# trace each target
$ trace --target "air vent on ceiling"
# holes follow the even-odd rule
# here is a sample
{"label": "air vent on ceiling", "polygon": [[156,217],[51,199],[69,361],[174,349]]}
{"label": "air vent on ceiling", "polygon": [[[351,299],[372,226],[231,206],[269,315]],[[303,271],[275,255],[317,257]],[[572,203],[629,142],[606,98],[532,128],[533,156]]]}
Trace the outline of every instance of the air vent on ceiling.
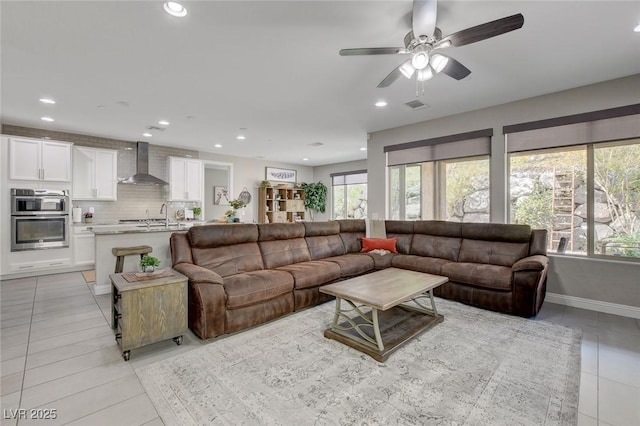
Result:
{"label": "air vent on ceiling", "polygon": [[165,131],[165,128],[155,126],[151,125],[150,125],[146,127],[148,128],[146,129],[151,130],[158,131],[162,132]]}
{"label": "air vent on ceiling", "polygon": [[404,105],[405,105],[414,110],[425,108],[429,107],[428,106],[428,105],[423,103],[420,101],[416,99],[405,103]]}
{"label": "air vent on ceiling", "polygon": [[323,143],[319,142],[316,142],[309,144],[309,146],[313,146],[316,147],[324,145]]}

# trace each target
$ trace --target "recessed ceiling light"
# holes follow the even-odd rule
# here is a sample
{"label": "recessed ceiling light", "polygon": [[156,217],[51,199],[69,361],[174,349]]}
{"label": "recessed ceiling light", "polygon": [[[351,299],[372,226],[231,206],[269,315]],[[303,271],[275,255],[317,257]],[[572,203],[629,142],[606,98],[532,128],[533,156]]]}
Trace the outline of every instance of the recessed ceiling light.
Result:
{"label": "recessed ceiling light", "polygon": [[161,120],[157,123],[161,125],[168,126],[170,123],[168,121],[164,120]]}
{"label": "recessed ceiling light", "polygon": [[238,135],[236,138],[239,140],[244,140],[247,138],[243,135]]}
{"label": "recessed ceiling light", "polygon": [[42,117],[41,116],[41,120],[49,122],[51,122],[56,121],[53,118],[46,116]]}
{"label": "recessed ceiling light", "polygon": [[223,146],[220,144],[215,144],[214,147],[216,148],[220,148]]}
{"label": "recessed ceiling light", "polygon": [[360,149],[361,151],[365,151],[368,149],[365,147],[361,147]]}
{"label": "recessed ceiling light", "polygon": [[142,134],[144,137],[152,137],[152,134],[147,132],[146,132]]}
{"label": "recessed ceiling light", "polygon": [[55,100],[48,98],[40,98],[39,101],[46,104],[55,104],[56,102]]}
{"label": "recessed ceiling light", "polygon": [[383,100],[380,100],[375,103],[376,108],[377,107],[383,107],[387,106],[387,102]]}
{"label": "recessed ceiling light", "polygon": [[634,32],[640,32],[640,24],[639,24],[634,28]]}
{"label": "recessed ceiling light", "polygon": [[165,2],[164,5],[164,10],[169,14],[176,17],[183,17],[187,15],[187,9],[179,3],[175,2]]}
{"label": "recessed ceiling light", "polygon": [[304,157],[306,158],[301,159],[304,161],[308,161],[308,158]]}

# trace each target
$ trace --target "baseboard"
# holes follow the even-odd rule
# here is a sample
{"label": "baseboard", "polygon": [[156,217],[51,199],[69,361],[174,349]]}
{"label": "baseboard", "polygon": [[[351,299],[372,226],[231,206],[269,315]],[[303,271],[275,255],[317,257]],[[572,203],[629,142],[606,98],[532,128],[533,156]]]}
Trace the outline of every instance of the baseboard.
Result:
{"label": "baseboard", "polygon": [[95,295],[99,295],[111,293],[111,285],[98,285],[94,284],[93,287],[94,293]]}
{"label": "baseboard", "polygon": [[640,319],[640,307],[618,304],[583,298],[553,293],[546,293],[545,300],[547,302],[585,309],[612,314],[639,319]]}

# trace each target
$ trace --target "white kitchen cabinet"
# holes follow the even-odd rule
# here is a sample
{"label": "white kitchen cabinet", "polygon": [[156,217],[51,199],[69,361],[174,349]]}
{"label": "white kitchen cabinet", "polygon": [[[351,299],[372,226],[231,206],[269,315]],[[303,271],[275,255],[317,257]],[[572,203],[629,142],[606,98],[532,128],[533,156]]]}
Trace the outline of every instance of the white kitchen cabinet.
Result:
{"label": "white kitchen cabinet", "polygon": [[77,200],[110,200],[115,201],[117,198],[117,151],[76,146],[73,150],[73,176],[72,199]]}
{"label": "white kitchen cabinet", "polygon": [[170,190],[169,201],[202,201],[203,195],[203,165],[201,160],[196,160],[187,158],[175,157],[168,157],[167,163],[169,178]]}
{"label": "white kitchen cabinet", "polygon": [[55,182],[71,182],[71,150],[72,144],[68,143],[45,140],[9,138],[9,179],[16,180],[48,181]]}
{"label": "white kitchen cabinet", "polygon": [[55,271],[55,269],[72,266],[72,253],[71,248],[55,248],[57,249],[35,250],[21,251],[8,253],[8,273],[20,273],[34,271]]}
{"label": "white kitchen cabinet", "polygon": [[73,239],[74,265],[93,265],[95,262],[95,234],[85,226],[73,226]]}

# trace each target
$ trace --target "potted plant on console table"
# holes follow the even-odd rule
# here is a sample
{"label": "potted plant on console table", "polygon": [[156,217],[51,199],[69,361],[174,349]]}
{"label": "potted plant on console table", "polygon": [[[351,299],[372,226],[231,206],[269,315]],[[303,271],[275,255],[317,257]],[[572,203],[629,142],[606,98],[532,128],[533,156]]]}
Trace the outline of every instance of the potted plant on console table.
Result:
{"label": "potted plant on console table", "polygon": [[144,272],[150,273],[155,271],[155,268],[159,266],[161,262],[158,258],[154,257],[155,256],[144,255],[141,259],[139,263],[142,270]]}

